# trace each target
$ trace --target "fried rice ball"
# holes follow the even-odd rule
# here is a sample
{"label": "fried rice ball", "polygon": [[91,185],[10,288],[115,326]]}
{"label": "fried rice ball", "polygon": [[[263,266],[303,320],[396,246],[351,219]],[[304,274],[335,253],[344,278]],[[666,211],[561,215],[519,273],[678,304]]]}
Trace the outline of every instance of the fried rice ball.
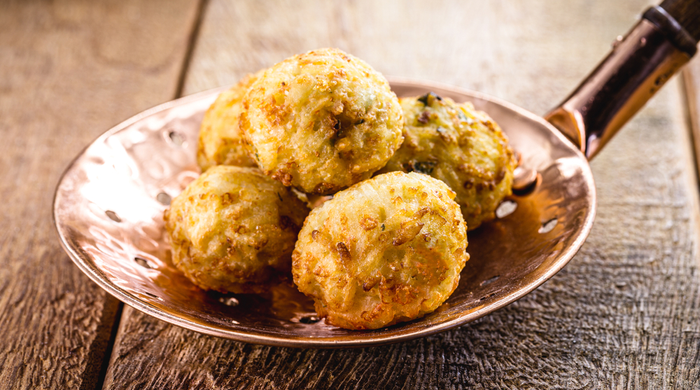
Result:
{"label": "fried rice ball", "polygon": [[457,104],[449,98],[442,98],[432,92],[421,97],[401,98],[400,102],[404,113],[404,143],[380,172],[400,171],[409,172],[414,171],[427,174],[444,182],[457,194],[455,200],[460,206],[470,231],[495,217],[495,210],[504,198],[512,193],[513,173],[517,163],[506,136],[495,122],[485,113],[474,109],[471,103]]}
{"label": "fried rice ball", "polygon": [[363,61],[336,49],[320,49],[289,58],[266,70],[251,87],[244,100],[240,124],[251,153],[264,173],[288,186],[293,186],[306,193],[331,194],[367,178],[384,165],[399,147],[402,141],[402,114],[398,100],[384,77]]}
{"label": "fried rice ball", "polygon": [[348,329],[375,329],[418,318],[433,311],[449,297],[458,285],[461,271],[468,260],[466,226],[458,205],[453,201],[454,193],[444,183],[423,174],[394,172],[377,176],[338,193],[308,216],[300,233],[293,255],[292,273],[294,282],[300,291],[314,299],[317,313],[330,324]]}
{"label": "fried rice ball", "polygon": [[242,108],[242,100],[249,88],[257,79],[262,72],[247,76],[230,89],[221,93],[206,112],[200,129],[197,156],[197,162],[203,172],[215,165],[229,165],[245,167],[257,167],[257,163],[250,155],[245,145],[239,126],[239,119]]}
{"label": "fried rice ball", "polygon": [[174,199],[164,215],[165,226],[172,245],[172,259],[175,266],[180,270],[195,284],[203,289],[237,293],[260,293],[290,273],[291,256],[298,233],[308,212],[307,207],[287,188],[266,176],[256,168],[247,168],[228,166],[216,166],[209,169]]}

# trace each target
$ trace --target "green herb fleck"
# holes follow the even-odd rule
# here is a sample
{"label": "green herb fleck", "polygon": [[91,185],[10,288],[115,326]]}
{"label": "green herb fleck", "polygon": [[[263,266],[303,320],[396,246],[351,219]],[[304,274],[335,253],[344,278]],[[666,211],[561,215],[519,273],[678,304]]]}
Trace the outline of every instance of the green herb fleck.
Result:
{"label": "green herb fleck", "polygon": [[384,231],[385,230],[385,226],[383,223],[381,226],[381,230]]}
{"label": "green herb fleck", "polygon": [[427,162],[418,162],[414,164],[414,171],[425,174],[429,174],[428,175],[432,173],[437,163],[435,162],[429,161],[425,161]]}
{"label": "green herb fleck", "polygon": [[443,100],[442,99],[441,97],[433,92],[430,92],[418,98],[417,100],[421,102],[426,106],[428,106],[431,102],[430,96],[431,98],[431,96],[439,101]]}

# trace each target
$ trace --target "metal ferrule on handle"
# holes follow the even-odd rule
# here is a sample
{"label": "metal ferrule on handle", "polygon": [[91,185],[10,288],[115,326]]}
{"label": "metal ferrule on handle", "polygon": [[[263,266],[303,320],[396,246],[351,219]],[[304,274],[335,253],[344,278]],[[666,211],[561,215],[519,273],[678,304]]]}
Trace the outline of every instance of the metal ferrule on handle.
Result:
{"label": "metal ferrule on handle", "polygon": [[673,75],[696,53],[696,42],[674,18],[658,6],[651,8],[644,14],[643,18],[628,34],[625,38],[615,44],[613,50],[562,104],[544,117],[577,145],[586,156],[590,160],[612,137],[664,84]]}

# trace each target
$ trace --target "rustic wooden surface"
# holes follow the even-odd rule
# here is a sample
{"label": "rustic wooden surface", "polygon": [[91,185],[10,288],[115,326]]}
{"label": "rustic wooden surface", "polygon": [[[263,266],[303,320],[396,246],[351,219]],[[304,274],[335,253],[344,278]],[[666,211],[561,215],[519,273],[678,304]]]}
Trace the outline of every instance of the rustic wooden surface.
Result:
{"label": "rustic wooden surface", "polygon": [[700,60],[694,59],[682,71],[686,95],[686,102],[688,109],[688,115],[690,122],[691,132],[695,155],[696,162],[696,166],[700,168]]}
{"label": "rustic wooden surface", "polygon": [[[631,26],[649,1],[487,1],[302,2],[208,1],[198,33],[194,25],[201,5],[199,1],[9,2],[0,0],[0,129],[0,263],[0,388],[95,388],[101,385],[100,368],[109,363],[103,387],[118,389],[265,388],[616,388],[700,388],[700,282],[697,247],[699,235],[698,188],[688,125],[693,114],[697,125],[700,57],[685,74],[686,101],[680,78],[673,81],[608,145],[592,164],[599,194],[598,218],[586,245],[564,270],[526,298],[474,323],[435,336],[390,346],[351,350],[304,350],[258,346],[213,338],[174,327],[126,307],[115,321],[120,306],[74,266],[61,248],[50,221],[51,198],[60,173],[77,153],[104,130],[141,110],[176,96],[232,83],[245,74],[270,65],[290,55],[318,47],[335,46],[361,57],[385,74],[437,81],[490,93],[542,115],[569,92],[607,52],[613,39]],[[105,358],[111,347],[110,330],[118,324],[119,330],[109,362]],[[188,66],[188,40],[197,43]]]}
{"label": "rustic wooden surface", "polygon": [[196,0],[170,1],[106,1],[98,3],[79,1],[40,2],[0,2],[0,188],[0,388],[57,389],[96,388],[101,369],[110,348],[110,335],[121,305],[80,272],[62,249],[51,220],[52,196],[60,175],[81,149],[108,128],[144,109],[174,98],[198,7]]}
{"label": "rustic wooden surface", "polygon": [[[611,142],[592,164],[599,194],[598,217],[589,240],[568,266],[534,293],[500,311],[468,325],[435,336],[390,346],[351,350],[303,350],[257,346],[208,337],[164,323],[125,307],[104,388],[154,389],[225,388],[491,388],[533,389],[558,388],[700,388],[700,281],[698,273],[698,191],[690,143],[686,105],[679,78],[673,81]],[[184,84],[184,94],[233,83],[244,75],[294,54],[318,47],[335,46],[359,56],[385,74],[433,80],[489,93],[542,114],[564,97],[606,53],[615,37],[626,32],[649,1],[612,2],[601,0],[503,2],[499,1],[407,2],[269,2],[212,0],[208,3]]]}

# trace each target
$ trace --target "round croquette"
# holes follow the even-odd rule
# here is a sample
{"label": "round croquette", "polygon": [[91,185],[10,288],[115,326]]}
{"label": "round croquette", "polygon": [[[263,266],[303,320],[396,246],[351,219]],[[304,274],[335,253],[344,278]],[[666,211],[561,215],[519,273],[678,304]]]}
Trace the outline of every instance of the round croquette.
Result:
{"label": "round croquette", "polygon": [[266,176],[256,168],[246,168],[227,166],[216,166],[209,169],[175,198],[164,215],[165,226],[172,246],[172,259],[175,266],[180,270],[195,284],[203,289],[237,293],[260,293],[266,291],[271,284],[288,277],[291,265],[291,256],[298,233],[308,212],[307,207],[287,188]]}
{"label": "round croquette", "polygon": [[228,90],[221,93],[205,114],[200,130],[198,143],[197,162],[203,172],[215,165],[228,165],[246,167],[257,167],[256,161],[249,153],[239,127],[239,119],[242,108],[242,101],[248,89],[259,76],[260,73],[247,76],[237,84]]}
{"label": "round croquette", "polygon": [[363,61],[336,49],[320,49],[289,58],[266,70],[251,87],[244,100],[240,124],[251,154],[266,174],[288,186],[293,186],[306,193],[331,194],[370,177],[376,171],[383,167],[402,142],[401,131],[403,124],[400,106],[386,79]]}
{"label": "round croquette", "polygon": [[460,206],[469,230],[473,230],[484,222],[494,218],[496,209],[504,198],[512,193],[513,172],[517,164],[505,135],[495,122],[485,113],[475,110],[471,103],[458,104],[448,98],[442,98],[432,92],[421,97],[403,98],[400,101],[404,114],[405,125],[403,130],[404,142],[380,173],[393,171],[416,172],[425,173],[446,183],[456,194],[455,200]]}
{"label": "round croquette", "polygon": [[336,194],[333,198],[311,212],[305,221],[293,254],[292,278],[301,292],[314,299],[317,313],[330,324],[348,329],[375,329],[418,318],[433,311],[449,297],[458,285],[461,271],[468,260],[466,226],[458,205],[453,201],[454,193],[442,182],[420,173],[391,172],[364,181]]}

